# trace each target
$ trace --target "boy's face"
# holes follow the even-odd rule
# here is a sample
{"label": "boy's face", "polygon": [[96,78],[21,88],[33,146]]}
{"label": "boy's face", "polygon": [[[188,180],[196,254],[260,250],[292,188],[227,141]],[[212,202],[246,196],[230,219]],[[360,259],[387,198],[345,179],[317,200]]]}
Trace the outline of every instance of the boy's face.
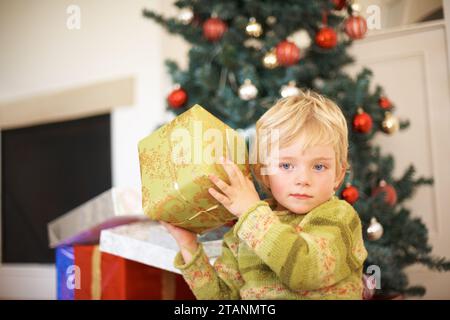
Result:
{"label": "boy's face", "polygon": [[335,152],[331,145],[316,146],[308,148],[302,152],[301,149],[302,144],[300,140],[289,146],[278,151],[278,157],[272,159],[270,169],[274,170],[268,177],[270,190],[278,203],[278,210],[289,210],[294,213],[301,214],[307,213],[319,205],[329,200],[337,189],[345,173],[345,168],[339,169],[337,174]]}

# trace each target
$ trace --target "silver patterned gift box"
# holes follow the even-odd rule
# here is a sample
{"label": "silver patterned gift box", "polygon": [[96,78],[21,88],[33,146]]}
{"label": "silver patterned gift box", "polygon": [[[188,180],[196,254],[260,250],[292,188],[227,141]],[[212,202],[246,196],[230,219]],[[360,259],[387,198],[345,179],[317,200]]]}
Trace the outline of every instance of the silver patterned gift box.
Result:
{"label": "silver patterned gift box", "polygon": [[[142,263],[150,266],[180,274],[180,271],[173,266],[174,259],[179,249],[174,239],[164,227],[160,223],[153,221],[144,221],[101,231],[100,251],[119,256],[126,259]],[[216,230],[215,234],[209,237],[199,237],[199,241],[202,242],[206,253],[210,259],[211,264],[221,253],[222,240],[216,238],[220,238],[220,232]],[[218,240],[210,240],[214,238]]]}
{"label": "silver patterned gift box", "polygon": [[147,216],[143,215],[141,193],[138,188],[122,188],[116,187],[110,189],[52,221],[47,225],[49,241],[49,246],[52,248],[63,245],[82,244],[94,244],[99,242],[101,230],[142,220],[148,220]]}

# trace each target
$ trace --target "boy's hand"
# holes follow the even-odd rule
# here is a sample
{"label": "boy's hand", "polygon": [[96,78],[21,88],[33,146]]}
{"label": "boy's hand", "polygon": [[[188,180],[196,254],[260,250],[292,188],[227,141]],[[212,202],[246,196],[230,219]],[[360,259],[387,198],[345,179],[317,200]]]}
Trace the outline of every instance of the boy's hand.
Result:
{"label": "boy's hand", "polygon": [[197,235],[193,232],[187,230],[173,225],[169,223],[162,221],[159,222],[166,228],[176,241],[179,246],[181,247],[190,248],[188,249],[195,247],[195,243],[197,243]]}
{"label": "boy's hand", "polygon": [[219,192],[213,188],[208,189],[209,193],[225,207],[230,212],[235,216],[239,217],[249,209],[253,205],[260,200],[259,196],[252,181],[247,177],[245,177],[236,165],[231,161],[227,159],[224,159],[222,164],[229,178],[231,185],[229,185],[219,178],[213,175],[209,176],[210,180],[224,193]]}
{"label": "boy's hand", "polygon": [[175,240],[180,248],[181,253],[185,262],[185,263],[189,263],[192,259],[193,255],[198,248],[197,235],[194,233],[185,229],[178,227],[164,221],[160,221],[160,222],[172,236]]}

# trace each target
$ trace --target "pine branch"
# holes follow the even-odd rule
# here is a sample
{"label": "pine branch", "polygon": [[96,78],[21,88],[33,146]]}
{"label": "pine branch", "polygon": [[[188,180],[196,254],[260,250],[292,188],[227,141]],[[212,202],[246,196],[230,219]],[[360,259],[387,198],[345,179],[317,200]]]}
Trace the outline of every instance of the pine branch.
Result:
{"label": "pine branch", "polygon": [[402,292],[407,296],[424,296],[426,292],[426,289],[422,286],[411,286],[413,287],[409,287],[405,290]]}
{"label": "pine branch", "polygon": [[418,257],[417,262],[422,264],[426,266],[431,270],[437,271],[441,272],[450,270],[450,260],[445,259],[447,258],[441,257],[426,256],[424,257]]}

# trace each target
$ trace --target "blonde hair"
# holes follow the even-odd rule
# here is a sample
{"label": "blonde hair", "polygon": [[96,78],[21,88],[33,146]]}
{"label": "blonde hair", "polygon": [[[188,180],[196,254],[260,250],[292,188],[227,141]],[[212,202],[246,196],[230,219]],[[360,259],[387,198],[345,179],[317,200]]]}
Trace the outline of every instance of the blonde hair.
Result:
{"label": "blonde hair", "polygon": [[258,154],[258,150],[268,150],[272,148],[270,135],[272,129],[277,129],[279,134],[278,148],[284,148],[290,146],[294,141],[300,138],[304,141],[303,150],[313,146],[322,145],[331,145],[335,151],[336,157],[336,175],[343,168],[347,169],[348,165],[347,157],[348,155],[348,132],[346,120],[340,108],[331,100],[311,90],[302,90],[299,95],[283,98],[277,101],[256,123],[256,139],[252,146],[251,153],[252,159],[256,159],[256,163],[252,165],[255,177],[262,185],[266,192],[270,191],[268,187],[268,175],[261,175],[261,170],[265,165],[265,159],[261,159],[261,153]]}

